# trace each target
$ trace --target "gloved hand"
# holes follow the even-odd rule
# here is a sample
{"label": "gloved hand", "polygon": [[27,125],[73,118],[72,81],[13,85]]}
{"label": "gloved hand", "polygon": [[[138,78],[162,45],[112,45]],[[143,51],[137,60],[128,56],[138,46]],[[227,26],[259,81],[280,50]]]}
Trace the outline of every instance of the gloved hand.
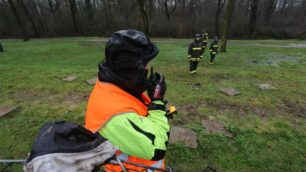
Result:
{"label": "gloved hand", "polygon": [[147,91],[149,97],[152,101],[159,100],[163,101],[164,96],[166,91],[166,86],[165,77],[160,73],[154,73],[153,71],[153,67],[151,67],[151,73],[148,80]]}

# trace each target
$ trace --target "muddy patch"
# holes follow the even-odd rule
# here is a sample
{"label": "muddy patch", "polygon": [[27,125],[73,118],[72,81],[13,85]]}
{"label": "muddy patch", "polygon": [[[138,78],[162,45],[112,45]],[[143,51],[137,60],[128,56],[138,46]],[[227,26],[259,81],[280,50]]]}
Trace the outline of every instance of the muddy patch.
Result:
{"label": "muddy patch", "polygon": [[233,135],[228,131],[226,129],[225,125],[221,122],[213,120],[202,120],[202,126],[210,133],[220,133],[226,136],[227,137],[233,137]]}
{"label": "muddy patch", "polygon": [[81,103],[84,102],[88,101],[89,97],[89,95],[83,93],[75,92],[70,92],[64,96],[63,103],[70,105],[76,105]]}
{"label": "muddy patch", "polygon": [[251,63],[264,66],[270,66],[279,67],[280,64],[284,63],[288,63],[293,65],[295,64],[304,63],[306,62],[300,59],[302,58],[295,56],[286,56],[271,54],[269,55],[268,53],[267,57],[269,57],[269,58],[261,60],[251,60]]}
{"label": "muddy patch", "polygon": [[279,113],[282,114],[287,115],[285,114],[290,114],[297,117],[306,118],[306,104],[301,105],[300,103],[299,105],[299,102],[292,100],[282,100],[282,105],[280,105],[278,109],[279,109]]}
{"label": "muddy patch", "polygon": [[242,116],[251,113],[257,115],[261,117],[265,117],[272,112],[271,110],[265,107],[259,106],[252,106],[248,104],[235,104],[222,101],[215,102],[213,101],[204,101],[200,103],[203,106],[212,107],[216,109],[218,113],[226,113],[231,112],[240,116]]}
{"label": "muddy patch", "polygon": [[193,116],[198,115],[197,107],[199,106],[192,104],[186,104],[178,108],[178,112],[183,115],[189,116]]}
{"label": "muddy patch", "polygon": [[196,122],[194,121],[198,119],[200,120],[201,115],[199,113],[197,109],[198,107],[196,102],[193,104],[188,104],[188,103],[184,105],[177,107],[177,110],[180,117],[180,119],[175,118],[175,115],[174,118],[173,124],[178,125],[184,125],[186,124]]}
{"label": "muddy patch", "polygon": [[9,96],[8,95],[8,99],[14,99],[21,102],[29,102],[40,101],[44,101],[49,100],[55,98],[56,94],[54,93],[41,91],[25,90],[24,91],[14,92]]}

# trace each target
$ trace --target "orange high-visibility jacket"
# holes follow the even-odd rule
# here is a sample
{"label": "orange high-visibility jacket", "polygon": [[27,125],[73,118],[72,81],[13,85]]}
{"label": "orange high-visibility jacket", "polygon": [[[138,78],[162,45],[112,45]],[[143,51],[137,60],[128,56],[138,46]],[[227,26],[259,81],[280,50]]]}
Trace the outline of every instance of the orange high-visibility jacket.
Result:
{"label": "orange high-visibility jacket", "polygon": [[[96,132],[103,131],[103,127],[107,124],[113,119],[118,116],[130,113],[135,113],[140,116],[145,117],[148,115],[148,109],[146,104],[145,104],[135,97],[121,89],[113,84],[104,82],[97,81],[93,90],[90,97],[87,107],[85,122],[85,127],[91,131]],[[129,156],[118,151],[116,155],[125,160],[132,162],[155,167],[164,168],[164,160],[154,161],[144,159],[133,156]],[[103,167],[105,167],[107,171],[112,171],[116,172],[122,171],[120,167],[116,165],[107,165]],[[139,171],[143,171],[145,169],[138,167],[132,166],[124,163],[125,167]],[[146,103],[150,103],[149,97],[142,95]],[[106,138],[111,141],[111,138]]]}

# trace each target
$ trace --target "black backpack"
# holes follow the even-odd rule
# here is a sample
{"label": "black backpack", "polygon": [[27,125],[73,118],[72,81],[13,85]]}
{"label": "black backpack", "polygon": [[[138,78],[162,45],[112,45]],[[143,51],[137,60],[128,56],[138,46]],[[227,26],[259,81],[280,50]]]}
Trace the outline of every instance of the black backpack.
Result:
{"label": "black backpack", "polygon": [[41,129],[33,144],[31,152],[24,166],[24,171],[29,172],[44,172],[48,171],[54,172],[65,171],[69,172],[80,171],[92,171],[97,166],[101,165],[114,156],[116,149],[110,142],[98,133],[93,133],[79,125],[63,121],[46,123]]}

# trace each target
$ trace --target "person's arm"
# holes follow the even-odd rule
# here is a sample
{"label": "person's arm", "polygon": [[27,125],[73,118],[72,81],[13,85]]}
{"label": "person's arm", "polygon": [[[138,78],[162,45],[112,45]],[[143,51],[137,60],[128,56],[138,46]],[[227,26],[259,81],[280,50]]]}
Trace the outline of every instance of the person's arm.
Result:
{"label": "person's arm", "polygon": [[165,155],[170,129],[166,115],[165,107],[163,101],[154,101],[149,108],[147,117],[143,117],[135,113],[131,113],[121,114],[112,118],[99,132],[103,136],[112,142],[116,146],[118,147],[120,151],[126,154],[149,160],[158,160],[162,159]]}
{"label": "person's arm", "polygon": [[214,51],[212,50],[213,48],[213,43],[211,43],[210,46],[210,52]]}
{"label": "person's arm", "polygon": [[217,42],[216,45],[217,45],[216,52],[218,55],[219,51],[219,42]]}
{"label": "person's arm", "polygon": [[189,46],[188,51],[188,58],[192,58],[191,57],[192,52],[193,44],[192,42]]}
{"label": "person's arm", "polygon": [[201,41],[201,46],[200,57],[203,58],[204,50],[205,47],[204,47],[202,42]]}

